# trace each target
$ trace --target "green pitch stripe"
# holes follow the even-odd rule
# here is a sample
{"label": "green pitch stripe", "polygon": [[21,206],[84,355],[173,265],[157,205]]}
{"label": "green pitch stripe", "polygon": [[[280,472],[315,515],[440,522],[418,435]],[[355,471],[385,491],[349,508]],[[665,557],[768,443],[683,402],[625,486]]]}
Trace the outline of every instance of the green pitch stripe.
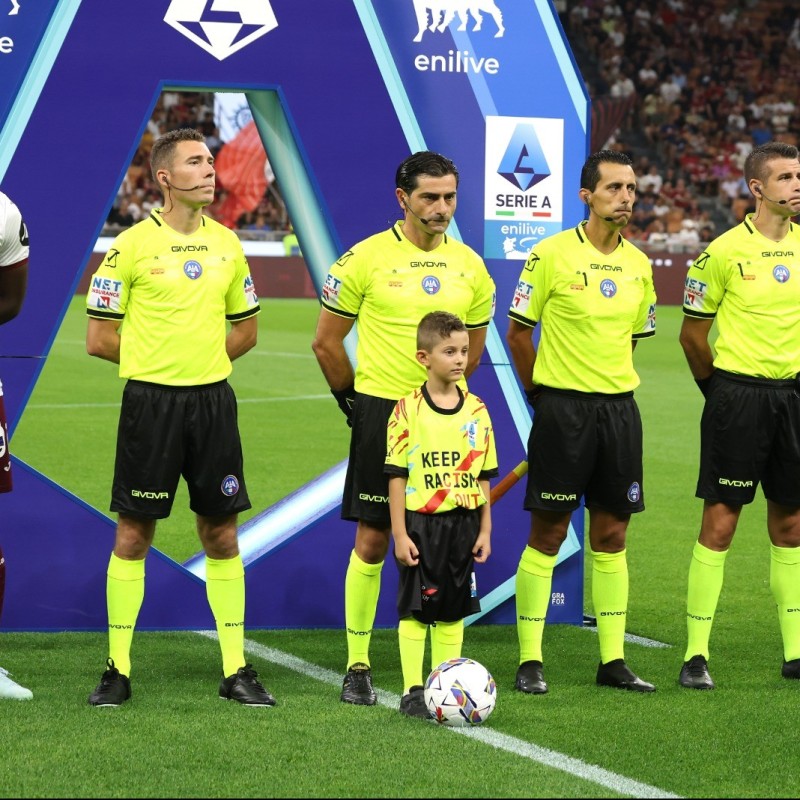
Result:
{"label": "green pitch stripe", "polygon": [[[638,798],[681,798],[676,795],[650,785],[645,784],[566,755],[481,726],[471,728],[443,728],[448,731],[474,739],[496,749],[508,752],[607,788],[620,794]],[[245,639],[245,651],[278,666],[289,669],[337,688],[341,687],[341,674],[319,666],[279,650]],[[400,696],[375,687],[379,704],[393,710],[399,709]],[[216,640],[216,631],[202,630],[194,633]]]}

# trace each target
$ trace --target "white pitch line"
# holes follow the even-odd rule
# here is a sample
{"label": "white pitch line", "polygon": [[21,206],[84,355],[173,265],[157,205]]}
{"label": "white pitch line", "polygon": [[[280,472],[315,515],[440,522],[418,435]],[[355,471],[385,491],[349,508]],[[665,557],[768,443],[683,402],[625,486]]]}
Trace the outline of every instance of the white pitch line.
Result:
{"label": "white pitch line", "polygon": [[[668,643],[662,642],[658,640],[654,640],[626,632],[624,636],[625,641],[646,647],[655,648],[670,648],[674,646]],[[588,625],[584,624],[581,629],[597,633],[597,629],[596,625]]]}
{"label": "white pitch line", "polygon": [[[478,740],[489,746],[517,755],[629,796],[640,798],[680,798],[681,796],[625,777],[558,752],[544,748],[488,728],[477,727],[473,728],[445,728],[446,730]],[[311,663],[287,653],[246,639],[245,650],[265,660],[336,687],[341,685],[341,674]],[[376,688],[378,703],[396,711],[400,700],[399,695]],[[217,641],[217,633],[212,630],[199,630],[193,632]]]}

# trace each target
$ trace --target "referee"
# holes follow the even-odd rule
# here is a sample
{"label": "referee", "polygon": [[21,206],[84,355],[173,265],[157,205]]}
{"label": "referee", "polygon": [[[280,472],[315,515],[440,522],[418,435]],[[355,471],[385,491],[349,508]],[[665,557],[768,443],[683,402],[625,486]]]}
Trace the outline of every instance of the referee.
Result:
{"label": "referee", "polygon": [[[800,212],[800,163],[796,146],[770,141],[752,150],[745,160],[744,175],[757,207],[738,225],[715,239],[690,267],[686,278],[680,341],[692,374],[705,397],[700,429],[700,464],[696,495],[704,501],[700,533],[690,561],[687,598],[687,647],[679,679],[680,686],[712,690],[715,685],[708,671],[710,633],[723,582],[724,565],[743,506],[752,502],[759,482],[767,502],[767,530],[770,541],[770,586],[777,608],[784,658],[781,671],[783,678],[800,680],[800,431],[800,230],[790,219]],[[715,319],[718,333],[713,353],[708,337]]]}
{"label": "referee", "polygon": [[[384,474],[388,419],[397,401],[423,384],[427,372],[415,359],[417,326],[424,315],[435,310],[449,311],[465,321],[469,337],[469,360],[464,374],[469,377],[479,364],[494,309],[495,287],[482,259],[474,250],[446,235],[456,209],[459,174],[453,162],[440,154],[422,150],[405,159],[396,170],[395,195],[404,218],[387,229],[354,245],[331,266],[322,291],[320,314],[312,347],[327,382],[352,429],[349,458],[342,503],[342,518],[358,523],[345,581],[345,616],[348,650],[347,668],[340,700],[359,705],[374,705],[378,700],[372,685],[369,648],[379,594],[381,572],[389,544],[391,528],[387,478]],[[344,340],[355,324],[358,336],[355,373],[345,349]]]}
{"label": "referee", "polygon": [[118,364],[120,377],[127,379],[121,404],[111,508],[118,516],[115,544],[106,576],[110,647],[107,668],[88,702],[95,706],[118,706],[130,698],[130,646],[144,594],[145,558],[155,535],[156,521],[169,516],[180,476],[185,476],[199,536],[206,555],[207,597],[216,622],[222,656],[220,697],[256,707],[276,704],[244,657],[245,581],[237,540],[237,513],[251,508],[243,475],[243,459],[234,393],[227,381],[233,361],[256,345],[259,305],[247,262],[236,234],[201,213],[215,194],[214,160],[200,132],[181,128],[157,138],[151,153],[151,171],[164,196],[164,206],[117,237],[92,279],[87,297],[87,353]]}
{"label": "referee", "polygon": [[[528,447],[528,477],[524,505],[531,513],[530,535],[516,574],[516,604],[520,659],[515,685],[522,692],[540,695],[549,691],[542,672],[542,640],[557,555],[582,496],[588,509],[592,586],[601,660],[595,677],[598,685],[649,693],[656,687],[638,678],[624,661],[624,640],[628,598],[626,534],[631,514],[644,510],[641,418],[632,392],[639,383],[631,355],[638,340],[655,334],[655,295],[650,260],[619,233],[630,220],[636,191],[635,173],[629,158],[621,152],[602,150],[590,156],[582,168],[579,196],[589,209],[589,220],[545,239],[531,250],[520,276],[509,313],[507,340],[515,368],[534,412]],[[541,323],[539,346],[533,344],[534,327]]]}

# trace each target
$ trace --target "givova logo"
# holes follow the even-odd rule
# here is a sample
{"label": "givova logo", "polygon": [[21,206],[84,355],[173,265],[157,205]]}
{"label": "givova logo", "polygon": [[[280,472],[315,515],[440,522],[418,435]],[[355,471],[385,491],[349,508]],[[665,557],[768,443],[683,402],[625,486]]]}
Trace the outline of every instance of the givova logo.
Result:
{"label": "givova logo", "polygon": [[163,20],[199,46],[221,61],[277,27],[277,21],[269,0],[172,0]]}
{"label": "givova logo", "polygon": [[488,14],[492,19],[496,27],[495,38],[503,37],[505,31],[502,13],[495,0],[413,0],[413,4],[418,27],[418,33],[414,38],[414,42],[420,42],[426,31],[443,33],[454,20],[457,14],[459,19],[458,31],[466,31],[471,17],[473,23],[471,31],[481,31],[484,13]]}
{"label": "givova logo", "polygon": [[560,231],[563,217],[563,175],[564,119],[551,118],[486,116],[485,186],[485,257],[525,260],[533,246],[542,239]]}

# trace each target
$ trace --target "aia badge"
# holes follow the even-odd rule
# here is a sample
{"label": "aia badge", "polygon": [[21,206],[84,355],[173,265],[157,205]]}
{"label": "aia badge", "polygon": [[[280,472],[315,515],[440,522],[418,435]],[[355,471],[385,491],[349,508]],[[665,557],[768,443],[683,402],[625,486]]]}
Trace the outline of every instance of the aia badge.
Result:
{"label": "aia badge", "polygon": [[434,295],[438,293],[441,287],[439,279],[434,276],[426,276],[421,283],[423,290],[430,295]]}
{"label": "aia badge", "polygon": [[601,293],[607,298],[611,298],[615,296],[617,292],[617,287],[614,281],[610,279],[604,279],[600,284],[599,288]]}
{"label": "aia badge", "polygon": [[236,495],[239,490],[239,483],[237,478],[233,475],[227,475],[223,480],[220,488],[223,494],[230,497]]}
{"label": "aia badge", "polygon": [[200,263],[195,260],[191,260],[184,263],[183,270],[186,276],[192,280],[196,280],[201,276],[203,271]]}
{"label": "aia badge", "polygon": [[782,265],[776,265],[773,270],[773,276],[777,282],[781,283],[785,283],[789,280],[790,276],[789,270],[786,266]]}

